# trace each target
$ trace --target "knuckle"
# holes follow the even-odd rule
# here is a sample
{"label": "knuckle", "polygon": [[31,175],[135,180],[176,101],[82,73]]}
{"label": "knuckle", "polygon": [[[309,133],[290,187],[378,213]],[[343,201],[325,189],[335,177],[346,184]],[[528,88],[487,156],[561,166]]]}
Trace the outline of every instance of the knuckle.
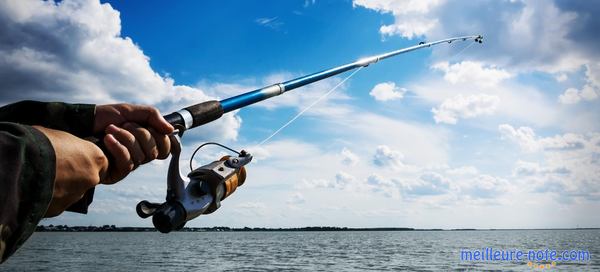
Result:
{"label": "knuckle", "polygon": [[153,160],[157,158],[159,154],[159,152],[157,148],[155,147],[153,148],[152,148],[150,152],[149,157],[148,159]]}

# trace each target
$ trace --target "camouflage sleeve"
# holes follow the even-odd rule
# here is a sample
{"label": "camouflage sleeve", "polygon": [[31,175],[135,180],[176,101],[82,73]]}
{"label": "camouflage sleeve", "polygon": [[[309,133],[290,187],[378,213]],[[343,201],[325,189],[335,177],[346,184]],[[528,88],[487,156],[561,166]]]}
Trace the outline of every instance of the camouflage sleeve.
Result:
{"label": "camouflage sleeve", "polygon": [[23,101],[5,106],[0,109],[0,121],[17,123],[29,125],[37,125],[58,130],[66,131],[81,138],[93,136],[93,127],[95,115],[95,105],[89,104],[71,104],[56,102]]}
{"label": "camouflage sleeve", "polygon": [[55,175],[55,154],[51,144],[45,135],[30,126],[4,122],[0,122],[0,254],[1,258],[0,263],[4,261],[16,251],[31,235],[39,222],[45,214],[52,197]]}
{"label": "camouflage sleeve", "polygon": [[[57,102],[40,102],[27,100],[4,106],[0,108],[0,122],[10,122],[28,125],[37,125],[53,129],[65,131],[81,138],[93,137],[93,127],[95,116],[95,105],[91,104],[72,104]],[[88,211],[88,206],[92,203],[94,192],[94,187],[84,194],[81,200],[75,203],[66,210],[68,211],[86,214]]]}

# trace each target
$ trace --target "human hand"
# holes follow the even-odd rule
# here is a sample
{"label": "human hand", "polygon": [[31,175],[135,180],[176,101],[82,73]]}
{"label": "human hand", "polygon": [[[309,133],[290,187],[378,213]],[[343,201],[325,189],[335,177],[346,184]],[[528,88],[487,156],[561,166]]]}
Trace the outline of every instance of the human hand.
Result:
{"label": "human hand", "polygon": [[94,132],[99,133],[104,132],[105,136],[103,139],[104,144],[113,158],[113,165],[110,165],[107,176],[101,182],[104,184],[112,184],[124,178],[132,171],[140,165],[151,161],[155,159],[164,159],[168,157],[170,150],[170,141],[167,135],[173,132],[173,127],[162,116],[157,109],[149,106],[145,106],[125,104],[115,104],[113,105],[101,105],[96,107],[96,115],[94,127]]}
{"label": "human hand", "polygon": [[45,216],[50,217],[57,216],[73,204],[82,198],[85,192],[97,185],[106,176],[108,168],[108,161],[105,155],[98,146],[88,141],[79,138],[66,132],[37,126],[33,126],[47,137],[52,144],[55,154],[55,162],[56,166],[53,196]]}

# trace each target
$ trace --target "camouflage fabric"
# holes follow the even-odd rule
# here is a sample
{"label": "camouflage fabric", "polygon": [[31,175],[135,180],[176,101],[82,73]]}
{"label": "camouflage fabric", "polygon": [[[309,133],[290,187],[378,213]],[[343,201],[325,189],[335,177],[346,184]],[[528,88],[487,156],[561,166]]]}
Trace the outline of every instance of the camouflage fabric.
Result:
{"label": "camouflage fabric", "polygon": [[[1,258],[0,263],[4,261],[18,249],[31,235],[39,222],[45,214],[52,197],[56,166],[54,150],[51,144],[44,134],[30,126],[37,125],[69,132],[80,137],[90,137],[92,133],[95,110],[95,105],[55,103],[47,103],[31,101],[24,101],[0,108],[0,254]],[[84,198],[69,209],[80,212],[86,212],[94,190],[90,190]]]}
{"label": "camouflage fabric", "polygon": [[0,108],[0,121],[5,122],[10,122],[28,125],[37,125],[68,132],[81,138],[84,138],[93,136],[93,128],[95,113],[95,105],[87,104],[70,104],[55,102],[22,101]]}
{"label": "camouflage fabric", "polygon": [[33,232],[39,221],[43,218],[52,197],[55,174],[55,157],[53,148],[48,139],[39,131],[29,126],[12,123],[0,122],[0,180],[0,205],[1,209],[0,220],[0,252],[3,261],[11,255]]}

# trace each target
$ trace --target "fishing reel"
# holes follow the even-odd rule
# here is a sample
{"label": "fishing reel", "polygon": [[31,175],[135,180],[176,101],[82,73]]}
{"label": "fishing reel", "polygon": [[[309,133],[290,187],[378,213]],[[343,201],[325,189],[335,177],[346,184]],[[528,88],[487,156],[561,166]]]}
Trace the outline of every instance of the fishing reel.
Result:
{"label": "fishing reel", "polygon": [[[252,160],[252,155],[243,150],[239,152],[217,143],[207,143],[200,146],[194,151],[192,158],[201,147],[211,144],[220,146],[238,154],[235,156],[227,156],[192,170],[186,177],[180,173],[179,164],[181,149],[181,140],[179,135],[171,135],[171,158],[168,170],[166,200],[163,204],[149,202],[145,200],[139,202],[136,208],[137,214],[142,218],[152,217],[153,224],[157,230],[163,233],[182,229],[186,222],[203,214],[209,214],[217,210],[221,205],[221,201],[230,195],[245,182],[246,174],[244,166]],[[192,169],[192,159],[190,159],[190,169]]]}

